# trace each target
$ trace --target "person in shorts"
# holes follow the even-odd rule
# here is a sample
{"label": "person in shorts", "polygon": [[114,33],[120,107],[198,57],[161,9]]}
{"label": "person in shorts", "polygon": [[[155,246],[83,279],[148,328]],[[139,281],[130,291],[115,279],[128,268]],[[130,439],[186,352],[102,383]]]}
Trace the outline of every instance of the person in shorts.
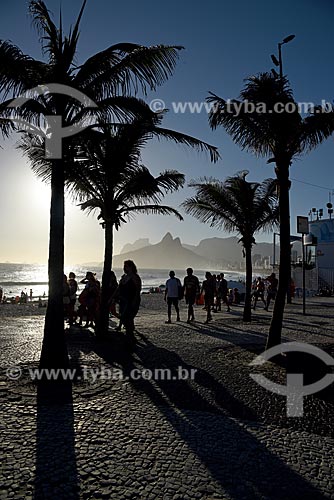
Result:
{"label": "person in shorts", "polygon": [[172,305],[174,306],[177,316],[176,321],[180,321],[179,308],[179,294],[182,287],[181,283],[179,279],[175,277],[175,272],[171,270],[169,273],[170,278],[166,282],[166,286],[164,298],[165,302],[167,299],[167,309],[168,319],[165,323],[171,323],[171,315]]}
{"label": "person in shorts", "polygon": [[261,277],[258,277],[255,284],[255,289],[253,293],[253,310],[257,309],[256,308],[257,302],[260,298],[266,308],[266,302],[264,298],[265,286],[264,282]]}

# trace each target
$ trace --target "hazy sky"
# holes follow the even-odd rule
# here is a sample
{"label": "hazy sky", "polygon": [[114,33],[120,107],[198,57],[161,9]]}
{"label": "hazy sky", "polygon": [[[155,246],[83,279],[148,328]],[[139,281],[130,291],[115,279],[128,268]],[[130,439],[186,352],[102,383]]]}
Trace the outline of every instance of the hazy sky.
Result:
{"label": "hazy sky", "polygon": [[[290,34],[295,34],[297,38],[282,47],[284,72],[288,75],[297,101],[319,103],[323,100],[333,103],[334,92],[333,35],[334,3],[330,0],[228,0],[197,2],[188,0],[161,2],[147,0],[120,2],[109,0],[88,0],[81,27],[78,58],[79,64],[91,55],[115,43],[126,41],[146,45],[175,44],[184,46],[174,76],[146,100],[161,99],[170,110],[163,125],[193,135],[218,147],[222,158],[217,165],[210,164],[208,157],[170,143],[161,142],[153,143],[143,152],[143,161],[156,174],[167,168],[175,168],[186,174],[187,181],[205,175],[221,179],[247,168],[250,172],[248,180],[261,181],[265,178],[274,176],[273,165],[266,165],[266,159],[257,159],[235,146],[222,128],[212,132],[209,127],[205,109],[198,113],[172,111],[174,102],[203,102],[210,90],[225,98],[237,98],[247,76],[272,69],[270,54],[277,54],[277,43]],[[1,140],[0,161],[0,262],[46,262],[48,253],[49,211],[49,189],[33,176],[29,166],[16,150],[13,140]],[[317,150],[292,165],[291,172],[291,220],[292,232],[296,231],[296,215],[307,215],[311,207],[324,208],[334,187],[333,158],[334,144],[331,138]],[[186,243],[197,244],[202,238],[227,235],[202,224],[187,215],[182,223],[171,217],[139,216],[115,233],[115,253],[126,243],[145,236],[154,244],[168,231]],[[103,260],[103,231],[94,217],[84,215],[68,201],[66,209],[66,264]],[[37,34],[28,15],[28,2],[24,0],[1,0],[0,38],[9,39],[30,55],[41,58]],[[75,20],[82,0],[62,1],[63,19],[67,26]],[[192,192],[188,187],[164,200],[176,207]],[[60,0],[48,0],[47,4],[58,19]],[[271,235],[259,235],[258,240],[271,241]]]}

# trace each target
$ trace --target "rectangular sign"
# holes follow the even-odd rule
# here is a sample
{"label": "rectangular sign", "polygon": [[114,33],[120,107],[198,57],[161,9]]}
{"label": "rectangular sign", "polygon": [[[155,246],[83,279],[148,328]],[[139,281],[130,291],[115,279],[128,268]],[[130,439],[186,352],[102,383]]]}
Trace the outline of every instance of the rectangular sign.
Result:
{"label": "rectangular sign", "polygon": [[297,233],[308,234],[309,232],[308,221],[308,217],[298,216],[297,217]]}

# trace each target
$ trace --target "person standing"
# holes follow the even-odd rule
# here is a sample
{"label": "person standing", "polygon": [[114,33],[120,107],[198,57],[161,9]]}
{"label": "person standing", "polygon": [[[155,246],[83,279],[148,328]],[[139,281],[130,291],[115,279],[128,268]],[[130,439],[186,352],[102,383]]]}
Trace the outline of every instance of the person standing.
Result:
{"label": "person standing", "polygon": [[68,318],[69,307],[70,301],[70,289],[68,283],[67,277],[64,273],[63,280],[63,302],[64,314],[64,318]]}
{"label": "person standing", "polygon": [[131,260],[126,260],[123,267],[124,273],[119,282],[117,291],[120,307],[120,321],[125,327],[127,340],[131,343],[134,343],[135,339],[134,335],[135,329],[134,321],[139,309],[141,298],[140,294],[141,292],[141,279],[137,271],[135,263]]}
{"label": "person standing", "polygon": [[72,272],[70,272],[69,275],[68,283],[70,292],[70,301],[68,309],[68,313],[69,325],[72,326],[74,322],[75,311],[76,297],[76,293],[78,289],[78,284],[76,280],[76,275]]}
{"label": "person standing", "polygon": [[116,296],[116,291],[118,288],[118,283],[117,278],[114,271],[111,270],[110,275],[110,280],[108,288],[108,299],[109,311],[112,316],[119,318],[119,316],[116,310],[116,301],[117,303]]}
{"label": "person standing", "polygon": [[265,285],[264,282],[261,277],[258,277],[255,284],[255,289],[253,295],[254,301],[253,306],[253,310],[257,309],[256,308],[256,305],[258,300],[261,299],[264,304],[265,308],[266,306],[266,302],[264,298]]}
{"label": "person standing", "polygon": [[165,302],[167,299],[167,307],[168,319],[165,323],[171,323],[171,310],[173,304],[177,315],[176,321],[180,321],[179,308],[178,301],[179,303],[179,292],[182,287],[181,283],[179,279],[175,277],[175,272],[171,270],[169,273],[170,278],[166,282],[166,286],[164,298]]}
{"label": "person standing", "polygon": [[[79,282],[85,284],[85,289],[81,294],[79,298],[81,297],[81,303],[84,307],[86,315],[86,323],[85,327],[95,327],[97,319],[99,309],[100,299],[100,282],[95,278],[96,274],[92,272],[88,271],[85,278]],[[81,315],[79,326],[82,322],[82,317]]]}
{"label": "person standing", "polygon": [[213,312],[218,313],[216,312],[221,311],[221,301],[220,284],[221,278],[220,274],[218,274],[215,279],[216,281],[216,296],[215,305],[213,311]]}
{"label": "person standing", "polygon": [[228,285],[227,281],[224,277],[224,273],[221,273],[220,275],[219,292],[222,302],[226,304],[227,306],[227,312],[230,312],[230,308],[228,300]]}
{"label": "person standing", "polygon": [[200,287],[198,278],[193,274],[193,268],[186,268],[187,275],[184,279],[184,292],[186,303],[188,306],[188,314],[187,323],[195,320],[193,307],[197,297],[200,292]]}
{"label": "person standing", "polygon": [[202,286],[201,292],[204,292],[205,305],[207,313],[207,318],[205,322],[207,325],[212,318],[211,311],[213,307],[214,303],[214,299],[216,291],[216,282],[211,273],[210,272],[206,272],[205,276],[206,280],[203,281]]}

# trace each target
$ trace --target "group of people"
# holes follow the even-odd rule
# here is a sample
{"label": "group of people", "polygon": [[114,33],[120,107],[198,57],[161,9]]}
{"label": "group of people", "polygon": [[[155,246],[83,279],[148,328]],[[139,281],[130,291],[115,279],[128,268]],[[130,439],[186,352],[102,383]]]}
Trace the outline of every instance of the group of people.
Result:
{"label": "group of people", "polygon": [[12,304],[24,304],[28,303],[28,301],[32,302],[33,300],[33,293],[32,289],[30,289],[29,294],[26,292],[22,290],[20,295],[14,296],[10,298],[8,298],[3,294],[3,290],[0,286],[0,304],[3,303],[7,303],[8,301]]}
{"label": "group of people", "polygon": [[199,301],[202,294],[204,295],[204,302],[207,315],[205,323],[208,323],[212,318],[212,311],[216,312],[221,311],[221,306],[223,302],[227,307],[227,312],[229,312],[232,303],[240,304],[240,295],[237,288],[229,289],[227,281],[224,277],[223,273],[216,275],[206,272],[205,279],[201,285],[197,276],[193,275],[193,269],[189,267],[186,271],[187,274],[184,279],[182,285],[179,278],[175,277],[175,272],[171,270],[169,273],[169,278],[166,282],[166,285],[164,298],[167,303],[167,314],[168,318],[166,323],[171,323],[172,306],[174,306],[176,313],[176,321],[180,321],[179,300],[184,297],[188,306],[187,319],[187,324],[195,320],[194,311],[194,304]]}
{"label": "group of people", "polygon": [[[255,310],[257,303],[259,299],[263,302],[264,306],[264,310],[268,311],[271,300],[275,300],[277,292],[278,286],[278,280],[275,273],[273,273],[266,278],[258,277],[254,280],[252,287],[252,296],[253,310]],[[266,299],[265,296],[265,291],[266,293]]]}
{"label": "group of people", "polygon": [[[79,289],[75,274],[71,272],[68,277],[64,274],[63,296],[64,314],[68,321],[70,326],[77,324],[83,326],[83,320],[86,319],[86,323],[84,327],[96,327],[99,317],[102,288],[100,283],[96,278],[96,274],[92,272],[88,271],[80,283],[84,285],[84,288],[77,297],[77,293]],[[122,325],[124,326],[128,337],[133,337],[135,328],[134,323],[134,319],[139,309],[141,288],[141,280],[138,274],[136,266],[132,260],[126,260],[123,267],[124,273],[118,283],[115,273],[111,270],[111,276],[107,292],[108,302],[108,307],[111,314],[119,319],[120,323],[117,329],[120,330]],[[80,306],[76,309],[77,298]]]}

